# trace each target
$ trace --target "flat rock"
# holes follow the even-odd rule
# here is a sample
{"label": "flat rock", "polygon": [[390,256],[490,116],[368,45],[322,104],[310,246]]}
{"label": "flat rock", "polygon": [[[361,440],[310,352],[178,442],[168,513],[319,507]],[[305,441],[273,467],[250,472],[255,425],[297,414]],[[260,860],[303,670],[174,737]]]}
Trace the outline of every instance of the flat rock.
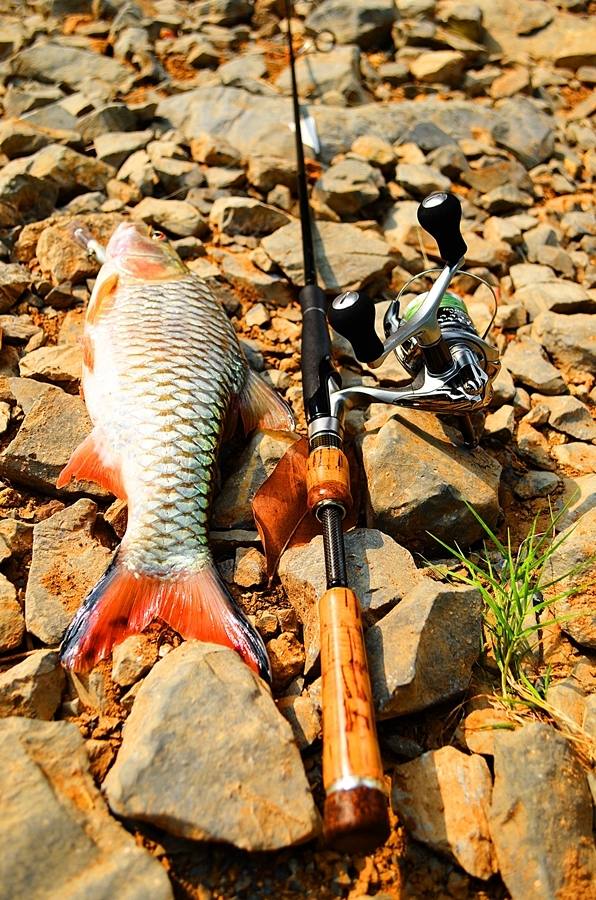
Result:
{"label": "flat rock", "polygon": [[[80,398],[65,393],[57,387],[47,389],[29,409],[16,436],[0,455],[0,476],[5,476],[19,484],[56,493],[56,480],[75,449],[91,431],[91,424],[83,402]],[[60,490],[61,494],[89,493],[94,496],[105,497],[110,495],[95,483],[75,480]]]}
{"label": "flat rock", "polygon": [[16,598],[16,591],[13,585],[5,576],[0,574],[0,653],[16,649],[20,645],[25,633],[25,623],[21,607]]}
{"label": "flat rock", "polygon": [[32,281],[31,274],[21,265],[14,263],[0,263],[0,312],[4,313],[10,309],[31,285]]}
{"label": "flat rock", "polygon": [[526,473],[517,480],[513,486],[514,494],[522,499],[530,499],[547,496],[555,491],[561,485],[561,479],[553,471],[531,470]]}
{"label": "flat rock", "polygon": [[339,215],[356,215],[362,208],[378,199],[380,195],[380,190],[384,185],[384,180],[379,170],[365,161],[350,158],[342,160],[332,165],[321,177],[317,182],[313,191],[313,198],[329,207]]}
{"label": "flat rock", "polygon": [[[358,528],[345,533],[345,542],[348,582],[358,596],[365,624],[373,624],[403,598],[413,585],[422,578],[410,553],[385,534],[375,529]],[[306,655],[305,671],[309,672],[318,660],[320,644],[319,600],[326,589],[322,536],[317,536],[308,544],[289,549],[282,555],[279,566],[279,574],[283,587],[303,626]]]}
{"label": "flat rock", "polygon": [[552,450],[552,454],[559,463],[581,474],[591,474],[596,472],[596,446],[580,441],[574,441],[563,444],[554,446]]}
{"label": "flat rock", "polygon": [[34,525],[33,554],[25,598],[25,614],[28,631],[47,644],[54,645],[60,642],[68,625],[83,599],[103,574],[112,557],[112,552],[100,543],[93,534],[97,515],[96,503],[87,499],[81,499],[71,506]]}
{"label": "flat rock", "polygon": [[120,816],[152,823],[173,834],[194,840],[224,841],[249,851],[274,850],[313,838],[319,830],[319,821],[290,726],[278,712],[267,688],[232,650],[210,644],[189,641],[165,656],[144,680],[124,729],[123,742],[115,763],[103,784],[111,809]]}
{"label": "flat rock", "polygon": [[569,590],[575,591],[570,596],[557,600],[556,605],[557,614],[563,616],[570,615],[569,619],[561,622],[561,628],[576,642],[593,650],[596,649],[596,611],[594,605],[594,586],[596,582],[596,561],[594,557],[596,550],[596,507],[586,512],[558,536],[557,541],[563,539],[547,562],[545,572],[545,581],[550,582],[557,578],[557,583],[548,588],[545,593],[550,599],[559,597]]}
{"label": "flat rock", "polygon": [[30,377],[56,384],[60,386],[64,385],[71,386],[80,381],[82,370],[82,352],[79,346],[73,345],[51,346],[42,347],[29,353],[22,357],[19,363],[20,374],[24,377]]}
{"label": "flat rock", "polygon": [[377,527],[411,550],[438,550],[439,544],[429,535],[428,531],[441,540],[452,542],[456,538],[461,547],[468,546],[483,536],[480,526],[465,504],[470,503],[484,520],[493,527],[499,515],[498,491],[501,469],[499,463],[483,449],[467,450],[454,443],[459,438],[454,430],[441,423],[430,413],[404,410],[388,419],[377,431],[366,434],[361,440],[362,456],[368,487],[367,521],[370,527]]}
{"label": "flat rock", "polygon": [[0,674],[0,718],[15,716],[51,720],[60,702],[65,679],[64,671],[61,667],[57,651],[39,650],[26,657],[23,661]]}
{"label": "flat rock", "polygon": [[[384,278],[396,264],[389,247],[383,240],[346,223],[336,223],[323,221],[317,223],[314,232],[314,246],[320,284],[326,291],[335,292],[360,288],[375,279]],[[300,224],[292,222],[262,240],[262,245],[269,257],[277,263],[288,278],[297,285],[304,282],[300,230]]]}
{"label": "flat rock", "polygon": [[127,687],[135,683],[147,673],[156,662],[158,654],[156,645],[144,634],[133,634],[114,647],[112,665],[112,680],[121,686]]}
{"label": "flat rock", "polygon": [[261,235],[270,233],[290,222],[290,217],[280,210],[255,199],[246,197],[220,197],[215,200],[209,215],[210,224],[227,235]]}
{"label": "flat rock", "polygon": [[14,717],[0,722],[0,789],[3,799],[3,812],[0,836],[12,852],[2,854],[0,861],[0,881],[5,897],[27,897],[33,900],[44,900],[51,892],[55,896],[102,899],[117,896],[130,900],[144,896],[157,900],[171,900],[173,894],[164,868],[126,832],[110,815],[88,769],[89,763],[82,738],[76,725],[65,722],[42,722]]}
{"label": "flat rock", "polygon": [[130,131],[102,133],[95,136],[94,143],[97,158],[115,168],[119,168],[128,156],[137,151],[145,148],[154,135],[150,129],[142,131]]}
{"label": "flat rock", "polygon": [[516,291],[513,299],[517,302],[521,303],[528,312],[531,321],[542,313],[551,311],[555,313],[583,313],[594,312],[596,308],[595,302],[583,286],[561,278],[554,281],[543,283],[527,285]]}
{"label": "flat rock", "polygon": [[476,878],[489,879],[497,870],[495,855],[490,836],[488,820],[492,791],[492,779],[487,763],[480,756],[469,756],[449,745],[438,750],[425,753],[418,758],[397,767],[393,778],[392,804],[397,814],[415,839],[452,858],[469,874]]}
{"label": "flat rock", "polygon": [[396,169],[396,181],[413,196],[422,199],[428,194],[437,191],[448,191],[452,183],[437,168],[424,164],[417,164],[399,163]]}
{"label": "flat rock", "polygon": [[64,83],[75,89],[79,88],[82,75],[122,87],[130,77],[131,71],[112,58],[87,50],[66,46],[61,43],[39,43],[20,52],[11,60],[11,71],[15,75],[39,78],[44,82]]}
{"label": "flat rock", "polygon": [[[362,102],[369,96],[363,86],[360,71],[360,52],[356,46],[336,46],[328,52],[310,52],[307,57],[298,57],[296,64],[296,77],[300,96],[306,98],[320,98],[330,90],[344,97],[349,106]],[[276,86],[286,94],[291,93],[291,76],[289,67],[282,71],[275,81]]]}
{"label": "flat rock", "polygon": [[525,900],[530,897],[589,897],[596,873],[595,854],[592,838],[592,803],[586,775],[571,747],[562,735],[547,725],[535,722],[512,733],[503,732],[495,737],[495,779],[490,816],[490,828],[501,875],[514,900]]}
{"label": "flat rock", "polygon": [[331,29],[338,43],[345,44],[355,43],[364,48],[374,47],[389,35],[396,12],[392,0],[324,0],[307,16],[306,25],[316,33],[324,29]]}
{"label": "flat rock", "polygon": [[541,346],[537,341],[530,339],[523,339],[511,342],[503,355],[503,363],[517,382],[548,395],[564,393],[565,383],[559,372],[547,359]]}
{"label": "flat rock", "polygon": [[592,418],[588,407],[577,398],[568,395],[555,397],[534,395],[533,401],[545,406],[549,410],[548,422],[553,428],[579,440],[586,441],[596,440],[596,424]]}
{"label": "flat rock", "polygon": [[167,231],[174,235],[183,237],[193,235],[202,236],[206,235],[206,224],[201,214],[192,204],[182,200],[170,200],[145,197],[132,211],[133,218],[162,227]]}
{"label": "flat rock", "polygon": [[469,587],[445,585],[426,578],[414,587],[398,605],[367,632],[365,637],[375,704],[380,719],[410,714],[451,698],[466,690],[470,681],[472,668],[480,653],[482,602],[479,592]]}
{"label": "flat rock", "polygon": [[453,85],[457,84],[462,77],[465,60],[464,54],[458,51],[450,50],[439,50],[421,53],[410,63],[410,70],[415,79],[424,83],[433,83],[438,82]]}
{"label": "flat rock", "polygon": [[551,157],[554,147],[554,132],[553,119],[543,113],[530,99],[518,96],[504,101],[498,106],[498,121],[491,131],[497,145],[509,150],[528,170]]}
{"label": "flat rock", "polygon": [[51,144],[30,156],[11,161],[3,169],[2,176],[21,175],[29,175],[42,180],[51,182],[58,190],[63,199],[78,193],[85,189],[91,191],[104,189],[108,180],[114,175],[114,169],[99,160],[84,155],[70,148],[56,144]]}
{"label": "flat rock", "polygon": [[563,315],[549,312],[540,314],[532,324],[532,337],[542,345],[558,366],[578,372],[590,372],[596,368],[596,316],[585,314]]}

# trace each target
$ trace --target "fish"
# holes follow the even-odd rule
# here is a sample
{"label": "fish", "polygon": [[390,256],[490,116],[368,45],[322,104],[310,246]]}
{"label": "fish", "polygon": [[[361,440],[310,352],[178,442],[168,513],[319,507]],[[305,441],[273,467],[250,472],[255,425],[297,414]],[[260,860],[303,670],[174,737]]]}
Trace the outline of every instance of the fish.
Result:
{"label": "fish", "polygon": [[240,418],[246,433],[258,428],[292,432],[295,423],[289,406],[249,367],[231,322],[205,282],[190,271],[161,232],[151,232],[143,225],[124,221],[111,236],[86,312],[82,340],[82,393],[94,428],[75,450],[57,480],[57,488],[65,487],[73,478],[93,481],[128,503],[128,524],[120,545],[104,575],[88,593],[66,631],[60,650],[63,666],[76,671],[88,671],[128,635],[141,631],[158,618],[186,639],[193,638],[232,647],[255,672],[268,681],[272,675],[264,643],[220,578],[208,544],[209,511],[216,479],[218,454],[226,428]]}

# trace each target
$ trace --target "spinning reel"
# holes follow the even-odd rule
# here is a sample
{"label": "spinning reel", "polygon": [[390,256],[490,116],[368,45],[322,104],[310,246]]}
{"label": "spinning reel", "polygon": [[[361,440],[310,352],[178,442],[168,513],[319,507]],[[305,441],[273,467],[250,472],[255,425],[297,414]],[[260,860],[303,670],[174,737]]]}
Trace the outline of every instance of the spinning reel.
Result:
{"label": "spinning reel", "polygon": [[[332,327],[350,342],[356,358],[374,368],[378,367],[392,351],[411,378],[409,383],[394,390],[356,386],[342,389],[330,380],[331,420],[324,424],[320,419],[313,423],[317,431],[341,429],[343,412],[347,405],[378,402],[459,416],[465,446],[474,447],[478,443],[470,417],[471,413],[486,406],[492,397],[492,384],[500,368],[498,352],[479,335],[469,316],[463,300],[447,290],[457,273],[465,274],[492,288],[479,277],[461,270],[467,248],[460,231],[461,205],[456,196],[445,192],[429,194],[418,208],[418,222],[437,242],[441,258],[445,265],[429,290],[415,298],[400,314],[400,299],[406,289],[419,275],[410,280],[390,305],[384,318],[385,340],[381,340],[375,330],[375,305],[369,298],[354,291],[343,292],[334,299],[328,311],[328,319]],[[440,270],[432,269],[420,274],[424,275]]]}

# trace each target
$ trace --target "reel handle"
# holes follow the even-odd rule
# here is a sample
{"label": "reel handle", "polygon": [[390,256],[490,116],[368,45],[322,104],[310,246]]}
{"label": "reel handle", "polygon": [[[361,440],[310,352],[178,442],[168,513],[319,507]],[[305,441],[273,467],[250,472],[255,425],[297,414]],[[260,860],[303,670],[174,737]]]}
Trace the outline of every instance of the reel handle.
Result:
{"label": "reel handle", "polygon": [[419,224],[436,240],[440,253],[441,259],[450,266],[454,266],[467,253],[467,246],[461,234],[460,225],[462,213],[460,200],[454,194],[447,192],[436,192],[427,196],[420,204],[417,213]]}
{"label": "reel handle", "polygon": [[363,363],[370,363],[380,358],[385,352],[383,343],[376,333],[375,328],[375,305],[367,296],[354,291],[347,291],[338,295],[332,302],[328,311],[328,320],[332,327],[350,343],[358,360]]}

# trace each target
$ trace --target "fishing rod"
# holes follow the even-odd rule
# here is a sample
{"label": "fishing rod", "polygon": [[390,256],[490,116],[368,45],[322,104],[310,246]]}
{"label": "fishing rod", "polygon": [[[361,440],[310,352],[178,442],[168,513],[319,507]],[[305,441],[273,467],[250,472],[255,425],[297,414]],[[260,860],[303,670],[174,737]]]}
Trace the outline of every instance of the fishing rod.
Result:
{"label": "fishing rod", "polygon": [[342,521],[351,504],[349,466],[342,445],[342,436],[332,417],[331,393],[340,389],[341,381],[331,362],[331,349],[327,318],[327,300],[324,291],[318,286],[311,213],[309,203],[302,131],[303,123],[298,96],[291,26],[292,0],[285,0],[298,175],[297,179],[304,269],[304,285],[299,293],[302,315],[301,363],[304,405],[309,437],[309,455],[307,465],[307,505],[322,525],[327,587],[319,602],[321,651],[323,730],[323,780],[326,797],[324,808],[324,835],[327,842],[340,850],[365,852],[381,844],[389,834],[388,806],[381,758],[376,731],[374,709],[358,599],[348,585]]}

